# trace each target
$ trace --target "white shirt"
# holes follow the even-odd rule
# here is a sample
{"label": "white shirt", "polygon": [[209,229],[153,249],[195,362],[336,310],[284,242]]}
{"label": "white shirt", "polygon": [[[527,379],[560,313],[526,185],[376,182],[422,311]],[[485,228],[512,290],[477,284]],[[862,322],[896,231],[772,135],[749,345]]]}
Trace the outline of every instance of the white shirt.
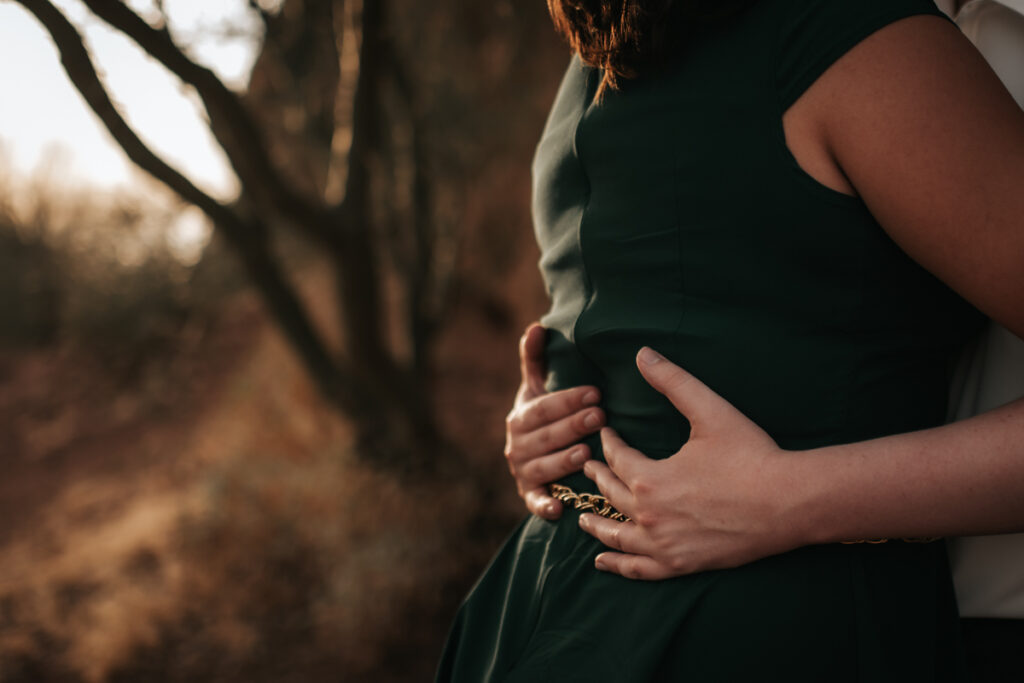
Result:
{"label": "white shirt", "polygon": [[[957,538],[950,545],[954,579],[961,616],[1024,619],[1024,534]],[[959,420],[1000,406],[1024,395],[1024,342],[1000,326],[991,323],[966,361],[959,385],[953,391],[951,417]],[[1020,106],[1024,107],[1024,0],[972,0],[954,17],[962,31],[978,48]],[[952,0],[941,0],[938,7],[952,15]]]}

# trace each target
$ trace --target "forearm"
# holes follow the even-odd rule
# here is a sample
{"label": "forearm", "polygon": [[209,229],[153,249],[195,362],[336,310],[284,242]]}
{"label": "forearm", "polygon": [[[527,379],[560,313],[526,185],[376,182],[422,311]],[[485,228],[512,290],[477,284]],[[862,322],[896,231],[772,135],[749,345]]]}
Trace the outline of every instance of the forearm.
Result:
{"label": "forearm", "polygon": [[969,419],[927,430],[891,436],[862,442],[780,455],[780,485],[789,490],[786,519],[807,543],[824,543],[855,539],[976,535],[1024,530],[1024,398],[1001,408]]}

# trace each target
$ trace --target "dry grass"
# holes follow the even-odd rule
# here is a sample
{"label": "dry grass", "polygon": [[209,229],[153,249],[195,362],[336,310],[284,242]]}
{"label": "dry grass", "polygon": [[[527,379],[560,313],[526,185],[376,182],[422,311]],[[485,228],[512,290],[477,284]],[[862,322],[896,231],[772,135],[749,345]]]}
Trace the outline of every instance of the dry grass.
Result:
{"label": "dry grass", "polygon": [[[416,681],[429,679],[455,605],[520,510],[510,488],[481,515],[478,480],[504,481],[500,457],[501,421],[515,378],[515,335],[490,326],[472,310],[455,315],[444,347],[438,401],[448,426],[463,448],[477,455],[477,470],[456,481],[400,483],[387,475],[353,464],[345,422],[324,408],[289,350],[246,293],[227,304],[235,322],[212,329],[193,352],[206,363],[203,382],[183,384],[172,409],[124,411],[139,415],[133,426],[115,420],[95,428],[92,444],[70,440],[55,450],[22,449],[18,471],[25,487],[46,476],[57,479],[44,499],[24,510],[0,551],[0,681]],[[73,367],[48,367],[52,384],[96,369],[77,361]],[[90,408],[90,402],[79,397],[53,417],[90,410],[94,423],[104,411]],[[16,374],[0,394],[17,393],[25,376]],[[306,283],[310,289],[323,291],[314,275]],[[18,371],[31,372],[31,363],[18,363]]]}

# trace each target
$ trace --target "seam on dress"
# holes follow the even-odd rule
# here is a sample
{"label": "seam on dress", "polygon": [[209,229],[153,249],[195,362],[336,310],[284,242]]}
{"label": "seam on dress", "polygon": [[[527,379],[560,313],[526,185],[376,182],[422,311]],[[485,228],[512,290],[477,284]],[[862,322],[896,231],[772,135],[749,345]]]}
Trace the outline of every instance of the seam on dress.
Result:
{"label": "seam on dress", "polygon": [[586,185],[584,206],[582,207],[576,229],[576,243],[582,271],[583,296],[583,304],[576,316],[570,329],[571,342],[576,346],[577,352],[587,357],[577,342],[577,332],[581,319],[594,301],[594,292],[590,277],[590,272],[586,262],[582,234],[586,216],[590,208],[592,196],[592,185],[581,155],[579,140],[581,127],[588,114],[594,106],[593,99],[596,89],[595,80],[596,69],[592,68],[587,74],[586,102],[573,130],[572,151],[579,165],[581,173]]}
{"label": "seam on dress", "polygon": [[[684,266],[683,209],[681,205],[682,185],[684,181],[681,165],[684,151],[678,146],[674,150],[675,157],[673,161],[673,177],[675,185],[674,212],[676,264],[678,278],[677,283],[680,307],[677,319],[671,335],[673,356],[675,361],[686,367],[687,364],[682,352],[682,343],[680,339],[686,314],[687,303],[690,298],[686,292],[686,284],[687,280]],[[692,426],[687,418],[687,432],[685,440],[681,422],[676,422],[677,435],[680,447],[689,441],[692,431]]]}

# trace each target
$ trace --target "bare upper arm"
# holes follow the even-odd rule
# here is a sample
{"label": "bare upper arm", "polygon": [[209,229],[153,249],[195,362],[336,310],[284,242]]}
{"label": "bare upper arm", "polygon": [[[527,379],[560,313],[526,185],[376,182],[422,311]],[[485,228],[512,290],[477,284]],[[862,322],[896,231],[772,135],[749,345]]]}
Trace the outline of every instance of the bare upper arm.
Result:
{"label": "bare upper arm", "polygon": [[1024,338],[1024,115],[981,56],[951,24],[937,17],[917,16],[896,22],[871,35],[836,62],[803,96],[799,104],[814,115],[824,146],[885,230],[908,254],[997,321]]}

